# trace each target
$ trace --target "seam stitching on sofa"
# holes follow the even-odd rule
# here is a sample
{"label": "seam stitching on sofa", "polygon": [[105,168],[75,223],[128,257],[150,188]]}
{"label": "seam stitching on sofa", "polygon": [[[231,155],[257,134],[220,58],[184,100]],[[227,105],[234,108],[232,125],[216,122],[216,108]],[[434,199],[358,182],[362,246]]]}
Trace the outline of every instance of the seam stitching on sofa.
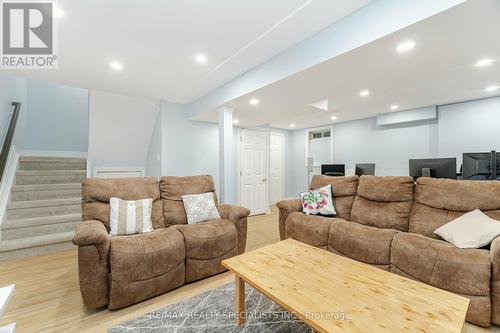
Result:
{"label": "seam stitching on sofa", "polygon": [[327,246],[331,247],[333,249],[338,252],[342,255],[348,258],[355,260],[371,265],[384,265],[384,266],[392,264],[389,262],[388,264],[370,263],[366,261],[361,260],[353,258],[340,251],[334,247],[327,244]]}
{"label": "seam stitching on sofa", "polygon": [[[413,275],[398,267],[398,266],[391,262],[390,265],[394,266],[395,268],[411,277],[419,282],[427,284],[432,286],[435,287],[435,285],[430,284],[432,283],[427,283],[414,276]],[[455,292],[444,289],[443,290],[454,293],[468,296],[483,297],[490,297],[491,293],[491,287],[490,290],[487,295],[465,294],[467,293],[459,292]],[[442,289],[443,288],[438,287],[438,288]]]}
{"label": "seam stitching on sofa", "polygon": [[118,283],[128,283],[141,282],[156,278],[161,276],[164,275],[168,274],[179,267],[180,265],[184,264],[184,260],[181,261],[181,262],[170,270],[164,273],[157,275],[151,277],[146,280],[135,280],[129,281],[117,280],[113,279],[113,274],[109,274],[111,275],[111,281]]}
{"label": "seam stitching on sofa", "polygon": [[[228,234],[232,233],[233,230],[229,230],[231,231],[225,232],[225,233],[214,236],[206,237],[199,237],[191,235],[189,235],[189,238],[204,239],[209,239],[218,238],[222,236],[226,236]],[[182,233],[183,233],[180,229],[179,231]],[[234,223],[233,224],[234,226]]]}
{"label": "seam stitching on sofa", "polygon": [[225,253],[216,257],[212,258],[204,259],[192,258],[188,258],[186,255],[186,262],[188,259],[191,260],[204,261],[217,259],[225,256],[234,250],[238,251],[238,249],[236,245],[235,247],[234,247]]}

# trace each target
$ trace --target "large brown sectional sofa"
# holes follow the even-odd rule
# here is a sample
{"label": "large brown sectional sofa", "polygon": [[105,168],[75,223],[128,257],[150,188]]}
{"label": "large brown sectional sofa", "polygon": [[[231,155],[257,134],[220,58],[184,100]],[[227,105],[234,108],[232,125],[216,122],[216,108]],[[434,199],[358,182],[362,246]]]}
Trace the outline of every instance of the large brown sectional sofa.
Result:
{"label": "large brown sectional sofa", "polygon": [[471,299],[466,318],[469,322],[486,327],[491,323],[500,324],[500,237],[496,238],[490,246],[480,249],[460,249],[442,240],[433,233],[437,228],[474,209],[480,209],[492,218],[500,220],[500,181],[471,181],[419,178],[416,182],[410,177],[394,177],[358,176],[346,177],[313,176],[310,186],[311,190],[332,183],[337,213],[337,218],[306,215],[301,212],[300,200],[296,199],[278,202],[279,214],[279,229],[281,239],[292,238],[400,275],[411,278]]}
{"label": "large brown sectional sofa", "polygon": [[[109,309],[121,308],[169,291],[186,283],[217,274],[225,270],[220,264],[222,260],[244,252],[246,243],[248,209],[231,205],[219,204],[218,209],[222,219],[207,222],[188,225],[181,195],[213,192],[217,203],[214,184],[211,176],[194,176],[192,177],[162,177],[160,181],[152,177],[120,179],[87,179],[82,182],[82,222],[77,228],[73,241],[78,247],[78,264],[81,295],[86,306],[93,309],[107,305]],[[126,200],[153,199],[152,214],[153,232],[135,235],[110,237],[108,233],[110,226],[110,212],[109,201],[112,196]]]}

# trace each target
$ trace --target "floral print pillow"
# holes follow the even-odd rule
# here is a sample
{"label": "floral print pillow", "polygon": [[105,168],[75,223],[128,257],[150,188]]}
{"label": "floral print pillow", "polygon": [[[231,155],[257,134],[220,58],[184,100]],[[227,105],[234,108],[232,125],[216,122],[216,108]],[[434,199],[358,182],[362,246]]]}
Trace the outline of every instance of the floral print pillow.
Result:
{"label": "floral print pillow", "polygon": [[335,216],[336,213],[333,201],[333,193],[332,186],[331,184],[318,189],[300,193],[301,201],[304,213],[308,215],[312,215]]}

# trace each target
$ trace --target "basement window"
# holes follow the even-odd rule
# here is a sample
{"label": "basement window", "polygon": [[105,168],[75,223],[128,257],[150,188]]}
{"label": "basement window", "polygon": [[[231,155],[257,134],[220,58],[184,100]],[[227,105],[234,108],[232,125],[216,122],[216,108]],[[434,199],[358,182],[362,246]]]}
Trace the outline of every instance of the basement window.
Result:
{"label": "basement window", "polygon": [[309,140],[319,139],[323,138],[327,138],[331,136],[331,131],[329,130],[319,130],[315,131],[310,131],[309,134]]}

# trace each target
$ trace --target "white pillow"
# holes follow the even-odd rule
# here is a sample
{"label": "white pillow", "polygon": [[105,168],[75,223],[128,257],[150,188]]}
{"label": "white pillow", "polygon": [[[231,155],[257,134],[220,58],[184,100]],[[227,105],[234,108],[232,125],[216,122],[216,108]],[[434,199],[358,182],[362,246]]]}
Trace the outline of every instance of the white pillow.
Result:
{"label": "white pillow", "polygon": [[147,199],[127,201],[112,197],[110,200],[110,236],[127,235],[138,233],[144,233],[153,231],[152,223],[151,219],[152,205],[153,200],[151,198]]}
{"label": "white pillow", "polygon": [[182,198],[187,217],[188,224],[193,224],[207,221],[211,220],[220,219],[220,215],[215,203],[214,196],[215,195],[211,192],[201,194],[187,195],[182,196]]}
{"label": "white pillow", "polygon": [[500,221],[491,218],[478,209],[469,212],[446,224],[434,231],[435,234],[459,248],[480,248],[489,244],[498,236],[500,235]]}

